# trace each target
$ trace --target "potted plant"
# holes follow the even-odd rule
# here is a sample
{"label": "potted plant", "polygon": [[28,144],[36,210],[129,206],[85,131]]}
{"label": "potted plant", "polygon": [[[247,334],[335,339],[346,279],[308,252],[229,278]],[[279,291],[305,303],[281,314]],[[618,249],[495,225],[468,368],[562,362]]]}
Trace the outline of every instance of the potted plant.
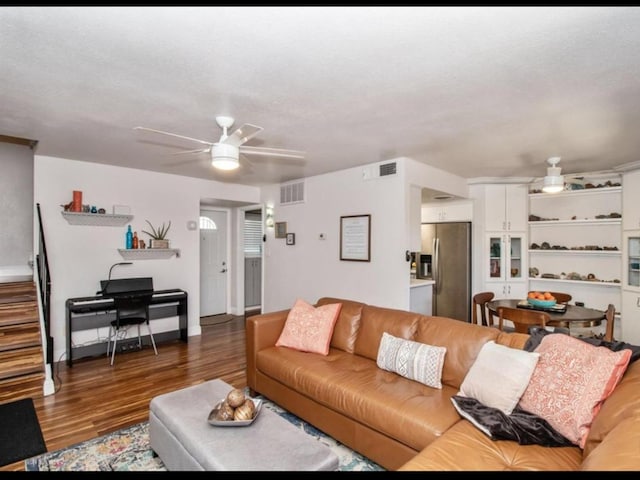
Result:
{"label": "potted plant", "polygon": [[147,219],[146,221],[150,227],[151,231],[142,230],[143,233],[147,234],[151,238],[150,243],[150,248],[163,249],[169,249],[169,241],[166,237],[171,225],[171,221],[169,221],[167,226],[163,221],[163,225],[156,229]]}

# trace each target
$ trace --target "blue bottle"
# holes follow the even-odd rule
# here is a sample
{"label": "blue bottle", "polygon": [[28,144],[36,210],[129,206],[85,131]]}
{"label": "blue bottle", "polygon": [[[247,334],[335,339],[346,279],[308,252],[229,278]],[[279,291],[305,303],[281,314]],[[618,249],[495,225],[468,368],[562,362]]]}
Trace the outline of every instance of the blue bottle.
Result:
{"label": "blue bottle", "polygon": [[129,225],[126,234],[126,249],[132,249],[133,247],[133,234],[131,229],[131,225]]}

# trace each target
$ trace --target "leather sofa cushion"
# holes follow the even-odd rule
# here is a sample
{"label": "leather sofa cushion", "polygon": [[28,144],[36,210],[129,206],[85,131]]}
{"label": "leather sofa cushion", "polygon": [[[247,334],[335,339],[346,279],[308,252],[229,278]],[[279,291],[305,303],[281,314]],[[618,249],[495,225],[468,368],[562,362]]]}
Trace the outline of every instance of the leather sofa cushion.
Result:
{"label": "leather sofa cushion", "polygon": [[552,448],[535,445],[528,445],[524,446],[509,440],[492,440],[466,420],[461,420],[443,435],[425,448],[414,458],[398,469],[402,471],[428,470],[447,471],[511,471],[544,470],[566,471],[579,469],[582,458],[581,450],[577,447],[562,447]]}
{"label": "leather sofa cushion", "polygon": [[327,297],[324,297],[319,299],[316,305],[320,306],[335,303],[341,303],[342,307],[337,321],[335,325],[330,345],[333,348],[337,348],[349,353],[353,353],[358,332],[362,313],[363,303],[343,299]]}
{"label": "leather sofa cushion", "polygon": [[[640,416],[640,360],[629,365],[619,384],[616,387],[611,395],[602,405],[591,426],[584,448],[584,458],[589,457],[591,453],[604,439],[609,437],[610,432],[619,424],[623,422],[626,418],[634,416],[636,417]],[[635,451],[636,458],[640,451],[640,445],[636,436]],[[627,441],[632,442],[628,439],[623,441]]]}
{"label": "leather sofa cushion", "polygon": [[413,340],[418,342],[436,346],[442,346],[447,348],[442,375],[442,383],[457,388],[461,385],[467,373],[475,361],[483,345],[490,340],[496,340],[500,333],[498,329],[489,328],[443,317],[421,317],[416,326],[416,330]]}
{"label": "leather sofa cushion", "polygon": [[271,347],[258,352],[256,364],[259,371],[317,402],[395,439],[419,451],[461,419],[449,399],[458,391],[446,385],[441,389],[435,389],[378,368],[375,361],[331,348],[328,357],[279,347]]}
{"label": "leather sofa cushion", "polygon": [[362,312],[362,316],[359,330],[355,344],[355,349],[354,353],[371,360],[376,361],[380,343],[384,332],[388,333],[396,337],[412,340],[415,333],[418,320],[422,316],[416,313],[386,308],[364,305]]}
{"label": "leather sofa cushion", "polygon": [[639,461],[638,457],[640,449],[640,416],[636,411],[636,415],[625,418],[621,423],[614,425],[609,433],[590,453],[583,461],[581,466],[581,470],[586,471],[638,471]]}

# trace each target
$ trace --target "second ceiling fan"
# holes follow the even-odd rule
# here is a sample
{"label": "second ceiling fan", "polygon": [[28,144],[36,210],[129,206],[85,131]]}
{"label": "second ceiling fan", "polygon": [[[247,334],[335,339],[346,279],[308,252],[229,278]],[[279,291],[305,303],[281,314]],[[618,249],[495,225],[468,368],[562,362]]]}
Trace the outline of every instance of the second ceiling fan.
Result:
{"label": "second ceiling fan", "polygon": [[305,153],[301,151],[262,147],[254,147],[243,145],[249,140],[258,134],[264,128],[250,124],[244,124],[229,135],[228,130],[234,123],[234,118],[227,116],[216,116],[216,122],[223,132],[218,142],[207,141],[173,133],[140,126],[134,127],[135,130],[141,130],[175,137],[199,143],[206,146],[202,148],[182,151],[174,154],[189,154],[210,153],[212,166],[222,170],[233,170],[239,167],[240,154],[304,159]]}

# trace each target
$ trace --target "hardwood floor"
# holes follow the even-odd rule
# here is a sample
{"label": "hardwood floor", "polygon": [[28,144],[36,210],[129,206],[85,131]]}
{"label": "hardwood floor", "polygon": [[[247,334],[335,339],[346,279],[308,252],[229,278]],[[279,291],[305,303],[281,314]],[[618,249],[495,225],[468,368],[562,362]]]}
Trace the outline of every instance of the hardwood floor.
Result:
{"label": "hardwood floor", "polygon": [[[107,356],[76,361],[71,369],[64,361],[56,364],[54,374],[57,392],[53,395],[33,399],[48,451],[53,451],[147,420],[150,400],[157,395],[218,378],[238,388],[246,387],[245,328],[245,317],[237,317],[226,323],[202,327],[202,335],[190,337],[188,343],[177,341],[159,344],[157,357],[150,346],[137,352],[116,353],[114,365],[110,366]],[[0,471],[24,471],[24,460],[1,468]]]}

